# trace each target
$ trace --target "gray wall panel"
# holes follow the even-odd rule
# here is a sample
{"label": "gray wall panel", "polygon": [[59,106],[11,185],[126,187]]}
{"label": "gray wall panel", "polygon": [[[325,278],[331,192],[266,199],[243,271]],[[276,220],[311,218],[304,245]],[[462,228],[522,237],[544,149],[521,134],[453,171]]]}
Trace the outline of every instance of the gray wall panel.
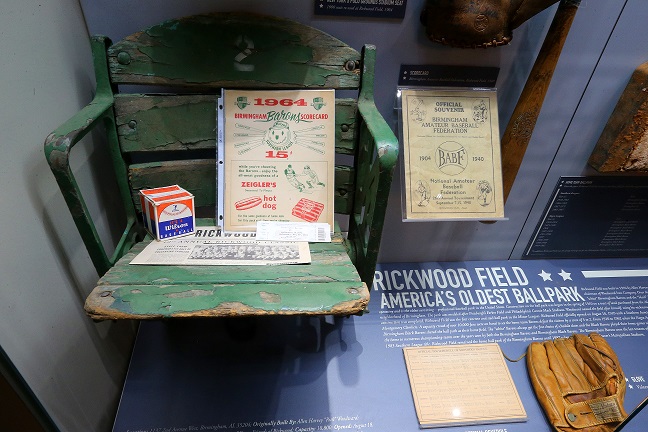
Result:
{"label": "gray wall panel", "polygon": [[[577,175],[597,175],[596,171],[587,166],[587,161],[605,125],[635,68],[648,60],[648,33],[643,31],[648,13],[648,4],[642,0],[628,0],[621,12],[618,21],[611,31],[604,31],[594,25],[588,33],[584,32],[581,36],[585,44],[588,35],[594,36],[599,33],[609,34],[609,40],[601,51],[600,59],[584,92],[582,99],[576,108],[570,124],[533,207],[528,220],[523,229],[520,239],[513,252],[513,256],[521,256],[542,215],[553,190],[560,176]],[[571,57],[577,57],[578,52],[574,50]],[[611,21],[612,14],[603,17]]]}

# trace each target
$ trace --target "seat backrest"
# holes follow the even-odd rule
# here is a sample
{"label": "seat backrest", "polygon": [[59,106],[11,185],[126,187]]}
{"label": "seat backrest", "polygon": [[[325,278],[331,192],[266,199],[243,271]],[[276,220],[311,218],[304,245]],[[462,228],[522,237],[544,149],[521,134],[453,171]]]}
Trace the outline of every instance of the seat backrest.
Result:
{"label": "seat backrest", "polygon": [[[164,22],[129,36],[107,48],[110,84],[121,89],[133,90],[132,85],[143,85],[145,93],[123,93],[115,95],[115,117],[119,147],[126,165],[134,206],[139,209],[137,194],[140,189],[178,183],[195,195],[199,215],[212,216],[216,201],[216,100],[222,88],[253,88],[257,89],[310,88],[359,89],[360,83],[361,53],[327,34],[313,28],[284,19],[245,13],[223,13],[188,17]],[[336,104],[336,151],[340,154],[355,156],[357,137],[356,125],[357,105],[356,99],[337,99]],[[353,207],[354,175],[353,160],[336,166],[335,213],[350,214]]]}
{"label": "seat backrest", "polygon": [[228,87],[239,88],[318,88],[357,89],[359,85],[360,54],[352,48],[327,34],[308,26],[284,19],[248,13],[221,13],[205,15],[199,15],[167,21],[127,37],[108,49],[109,64],[112,82],[118,84],[132,84],[165,85],[217,90]]}

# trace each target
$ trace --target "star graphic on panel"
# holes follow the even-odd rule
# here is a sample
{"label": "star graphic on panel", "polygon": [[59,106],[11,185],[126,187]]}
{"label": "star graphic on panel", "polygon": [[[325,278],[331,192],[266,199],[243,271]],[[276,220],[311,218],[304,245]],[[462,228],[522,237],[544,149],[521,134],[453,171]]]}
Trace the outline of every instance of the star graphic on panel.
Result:
{"label": "star graphic on panel", "polygon": [[543,269],[542,272],[538,274],[541,278],[542,276],[543,281],[552,281],[551,276],[551,274],[546,272]]}
{"label": "star graphic on panel", "polygon": [[564,281],[568,280],[572,280],[571,275],[572,274],[567,272],[563,269],[560,270],[562,271],[558,273],[563,279]]}

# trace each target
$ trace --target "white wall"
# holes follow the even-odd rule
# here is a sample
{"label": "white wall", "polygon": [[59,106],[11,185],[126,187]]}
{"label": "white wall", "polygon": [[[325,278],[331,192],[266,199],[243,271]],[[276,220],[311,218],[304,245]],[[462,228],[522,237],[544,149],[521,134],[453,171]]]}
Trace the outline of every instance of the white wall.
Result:
{"label": "white wall", "polygon": [[[0,79],[0,149],[2,153],[0,160],[0,221],[2,225],[0,243],[0,343],[58,426],[64,431],[110,431],[134,333],[132,324],[94,323],[84,315],[83,301],[96,282],[97,277],[44,157],[43,142],[46,136],[91,99],[94,82],[87,32],[82,12],[77,0],[42,1],[34,0],[3,0],[0,10]],[[91,145],[79,149],[76,165],[80,176],[88,178],[89,165],[103,159],[103,153]],[[91,203],[93,210],[100,214],[102,209]]]}

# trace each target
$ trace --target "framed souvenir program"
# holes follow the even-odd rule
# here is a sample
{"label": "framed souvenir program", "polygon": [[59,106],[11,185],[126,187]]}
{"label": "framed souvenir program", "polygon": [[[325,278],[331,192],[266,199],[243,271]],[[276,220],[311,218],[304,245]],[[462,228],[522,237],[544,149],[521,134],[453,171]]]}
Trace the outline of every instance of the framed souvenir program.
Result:
{"label": "framed souvenir program", "polygon": [[476,220],[496,220],[504,218],[499,130],[496,91],[492,90],[413,89],[399,88],[400,94],[403,190],[402,197],[403,221],[478,219]]}

